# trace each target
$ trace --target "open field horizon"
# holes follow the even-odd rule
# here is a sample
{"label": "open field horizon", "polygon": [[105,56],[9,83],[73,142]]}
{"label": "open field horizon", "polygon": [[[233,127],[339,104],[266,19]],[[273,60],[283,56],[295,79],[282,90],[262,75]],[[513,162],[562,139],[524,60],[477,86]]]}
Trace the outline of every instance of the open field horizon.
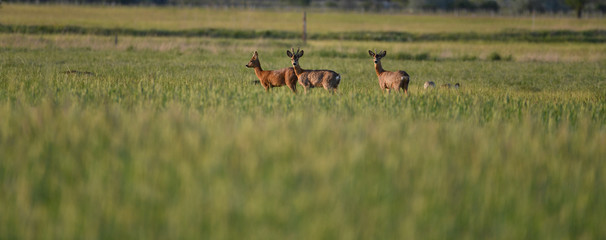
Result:
{"label": "open field horizon", "polygon": [[[310,40],[305,45],[298,39],[242,39],[170,36],[121,36],[116,37],[87,34],[48,34],[0,33],[0,193],[0,239],[444,239],[606,239],[603,217],[606,213],[606,79],[606,45],[586,42],[544,42],[436,41],[427,42]],[[150,8],[71,6],[66,8],[3,4],[0,13],[1,24],[70,24],[111,27],[121,21],[134,28],[213,27],[230,28],[245,15],[266,17],[263,21],[276,21],[263,11]],[[337,95],[316,87],[306,95],[299,84],[295,95],[286,86],[266,91],[255,83],[254,70],[245,67],[256,49],[265,70],[289,67],[291,62],[284,52],[294,46],[306,50],[299,62],[304,69],[332,69],[343,76]],[[405,70],[411,75],[410,95],[381,93],[368,49],[388,51],[381,64],[388,70]],[[440,25],[461,28],[444,16],[385,16],[389,19],[413,19],[428,28],[412,31],[445,32]],[[349,22],[359,21],[355,14],[324,13],[342,22],[343,31],[357,31]],[[603,19],[583,19],[568,30],[596,29]],[[423,89],[423,82],[461,84],[461,89]],[[388,29],[402,30],[401,26],[381,18],[377,20]],[[316,31],[331,31],[325,22],[315,22]],[[204,23],[209,15],[232,19],[221,25],[220,18]],[[106,13],[116,18],[105,24],[97,18]],[[495,29],[509,28],[510,24],[500,20]],[[568,26],[547,21],[544,28]],[[22,12],[3,15],[12,7]],[[152,16],[159,21],[137,22]],[[274,22],[270,30],[283,28]],[[127,16],[130,11],[144,16]]]}
{"label": "open field horizon", "polygon": [[[282,10],[262,10],[211,8],[147,7],[55,5],[39,5],[3,4],[0,17],[0,23],[12,25],[71,25],[85,27],[117,27],[139,29],[159,29],[182,30],[205,28],[251,30],[263,31],[268,30],[292,31],[299,32],[302,28],[302,9]],[[408,32],[417,34],[430,33],[476,32],[481,33],[492,33],[515,29],[535,31],[548,30],[606,30],[606,18],[593,18],[577,19],[573,17],[536,16],[508,16],[437,14],[388,14],[326,11],[318,12],[311,10],[307,12],[307,29],[311,33],[348,32],[352,31],[391,32]]]}

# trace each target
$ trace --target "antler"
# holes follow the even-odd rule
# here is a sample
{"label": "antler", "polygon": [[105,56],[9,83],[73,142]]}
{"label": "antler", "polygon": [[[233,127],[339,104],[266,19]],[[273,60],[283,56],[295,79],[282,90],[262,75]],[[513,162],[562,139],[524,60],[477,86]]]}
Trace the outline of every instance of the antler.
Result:
{"label": "antler", "polygon": [[302,55],[300,49],[301,48],[297,48],[297,50],[295,53],[294,48],[291,48],[291,52],[292,52],[294,56],[296,56],[300,57]]}

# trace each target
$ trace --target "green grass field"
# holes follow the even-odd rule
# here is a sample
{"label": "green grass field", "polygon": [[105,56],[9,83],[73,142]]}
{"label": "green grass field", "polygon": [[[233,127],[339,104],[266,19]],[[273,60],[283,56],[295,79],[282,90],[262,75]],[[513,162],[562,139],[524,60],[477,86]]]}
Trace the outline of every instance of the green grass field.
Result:
{"label": "green grass field", "polygon": [[[117,46],[113,37],[78,35],[0,34],[0,239],[601,239],[606,238],[603,218],[606,214],[606,58],[605,44],[578,43],[404,42],[311,41],[305,45],[295,40],[120,36]],[[300,61],[303,68],[333,69],[343,76],[338,94],[332,95],[323,89],[314,89],[308,94],[292,94],[285,86],[268,92],[250,82],[256,79],[253,70],[243,67],[257,49],[264,69],[286,68],[290,62],[284,50],[299,46],[306,52]],[[405,69],[411,76],[410,96],[381,94],[367,49],[387,49],[383,64],[387,70]],[[206,9],[71,7],[68,15],[80,11],[105,12],[154,11],[159,20],[185,14],[194,19],[212,18],[214,11]],[[59,11],[57,6],[8,5],[1,7],[0,23],[7,23],[7,9],[25,9],[29,12]],[[436,26],[453,24],[448,16],[375,15],[387,18],[406,18],[430,22]],[[463,84],[460,90],[437,89],[425,92],[422,87],[424,81]],[[576,31],[603,19],[552,19],[545,17],[545,22],[569,21],[579,25],[569,28]],[[173,28],[180,20],[165,25],[146,22],[141,28]],[[351,13],[334,13],[345,25],[358,15]],[[77,24],[100,23],[92,12]],[[234,16],[255,15],[265,12],[236,10]],[[37,24],[47,22],[43,14],[36,14],[36,22],[10,24]],[[69,70],[90,71],[95,75],[64,74]],[[509,59],[492,62],[490,55],[496,53]],[[562,23],[554,23],[553,28],[569,29]],[[321,13],[331,20],[332,13]]]}
{"label": "green grass field", "polygon": [[[121,27],[139,29],[169,29],[173,30],[182,29],[211,28],[298,31],[302,28],[302,12],[291,10],[258,10],[254,11],[233,9],[175,8],[140,7],[47,5],[46,6],[5,4],[1,10],[0,23],[7,24],[15,24],[38,25],[42,24],[57,25],[72,25],[88,27]],[[606,30],[606,18],[593,18],[580,20],[570,17],[556,17],[538,16],[533,20],[531,16],[517,18],[485,15],[472,16],[436,15],[422,15],[388,14],[329,12],[309,11],[308,16],[308,28],[310,32],[321,33],[339,31],[400,31],[416,33],[451,32],[496,32],[509,29],[542,30],[591,30],[595,29]]]}

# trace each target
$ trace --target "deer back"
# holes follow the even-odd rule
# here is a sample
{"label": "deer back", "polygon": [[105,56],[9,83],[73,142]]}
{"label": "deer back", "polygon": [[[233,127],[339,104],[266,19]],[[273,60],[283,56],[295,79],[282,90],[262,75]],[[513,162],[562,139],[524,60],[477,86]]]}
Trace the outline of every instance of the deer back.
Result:
{"label": "deer back", "polygon": [[317,87],[326,85],[332,87],[337,87],[340,81],[340,75],[332,70],[308,70],[303,72],[299,76],[299,82],[304,85],[308,82],[310,84]]}
{"label": "deer back", "polygon": [[407,83],[409,79],[409,75],[404,71],[394,71],[396,72],[389,71],[385,71],[378,76],[379,80],[387,84],[402,81],[406,81]]}
{"label": "deer back", "polygon": [[289,82],[296,82],[297,78],[292,67],[288,68],[286,68],[275,70],[269,71],[265,71],[268,73],[264,74],[263,79],[259,79],[272,85],[273,86],[282,86]]}

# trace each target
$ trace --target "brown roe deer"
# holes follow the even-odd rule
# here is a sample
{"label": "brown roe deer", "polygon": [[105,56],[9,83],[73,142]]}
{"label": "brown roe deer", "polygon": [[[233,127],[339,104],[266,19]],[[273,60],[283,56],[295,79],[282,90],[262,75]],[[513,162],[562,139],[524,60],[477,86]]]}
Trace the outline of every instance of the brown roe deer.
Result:
{"label": "brown roe deer", "polygon": [[370,50],[369,51],[370,56],[373,57],[376,74],[377,74],[380,87],[383,93],[386,89],[389,94],[391,90],[398,91],[403,88],[404,93],[408,95],[407,91],[410,77],[405,71],[397,71],[393,72],[384,70],[381,64],[381,58],[385,57],[386,51],[381,52],[376,54]]}
{"label": "brown roe deer", "polygon": [[259,80],[262,86],[265,88],[266,92],[271,88],[276,87],[280,87],[286,85],[296,94],[296,87],[297,77],[295,74],[293,67],[285,68],[277,70],[272,70],[264,71],[261,67],[259,60],[257,51],[255,51],[250,61],[245,67],[254,68],[255,73]]}
{"label": "brown roe deer", "polygon": [[301,68],[298,62],[299,58],[303,57],[304,51],[299,49],[295,52],[293,47],[292,52],[287,49],[287,56],[291,58],[291,62],[294,68],[294,71],[297,76],[299,84],[301,84],[304,88],[306,94],[309,88],[319,87],[323,87],[330,92],[333,93],[336,91],[340,82],[341,76],[337,73],[331,70],[305,70]]}

